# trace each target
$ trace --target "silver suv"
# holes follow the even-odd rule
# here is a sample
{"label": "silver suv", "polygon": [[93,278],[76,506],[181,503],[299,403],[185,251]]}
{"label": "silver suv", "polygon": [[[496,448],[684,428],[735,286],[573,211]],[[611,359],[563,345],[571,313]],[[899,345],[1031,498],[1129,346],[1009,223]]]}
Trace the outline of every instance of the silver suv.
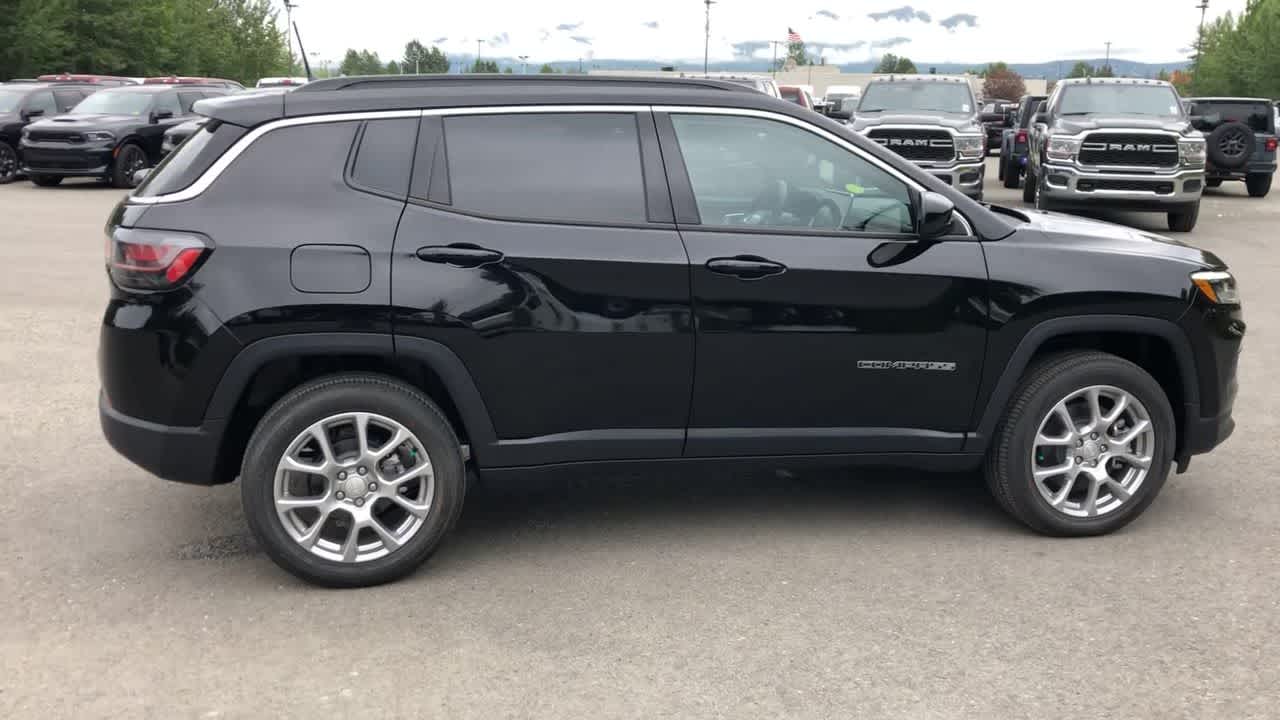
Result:
{"label": "silver suv", "polygon": [[1131,210],[1167,212],[1169,230],[1189,233],[1197,223],[1200,197],[1205,186],[1206,145],[1203,135],[1194,128],[1175,89],[1168,82],[1136,79],[1070,79],[1060,82],[1033,121],[1024,198],[1044,210],[1105,206]]}
{"label": "silver suv", "polygon": [[982,200],[986,143],[977,105],[969,82],[965,78],[928,75],[891,75],[874,78],[866,87],[853,117],[848,121],[854,130],[911,161],[939,179],[974,199]]}

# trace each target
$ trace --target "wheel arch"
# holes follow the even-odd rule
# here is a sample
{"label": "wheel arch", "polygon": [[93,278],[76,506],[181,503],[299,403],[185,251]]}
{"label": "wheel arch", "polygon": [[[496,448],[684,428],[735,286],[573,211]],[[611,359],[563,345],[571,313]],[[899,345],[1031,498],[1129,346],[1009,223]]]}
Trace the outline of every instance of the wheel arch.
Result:
{"label": "wheel arch", "polygon": [[360,333],[291,334],[263,339],[246,346],[228,366],[210,400],[204,421],[205,427],[220,426],[225,428],[217,446],[215,476],[225,482],[235,478],[252,432],[267,409],[292,389],[316,378],[348,372],[364,372],[384,375],[408,384],[429,396],[442,410],[464,444],[476,450],[495,444],[494,430],[478,390],[459,358],[445,345],[429,340]]}
{"label": "wheel arch", "polygon": [[1060,317],[1042,321],[1026,333],[1009,357],[981,412],[977,427],[965,443],[965,452],[985,452],[997,425],[1027,368],[1039,359],[1052,354],[1074,350],[1099,350],[1121,357],[1137,364],[1153,376],[1165,391],[1174,410],[1178,448],[1182,448],[1186,426],[1199,415],[1199,389],[1190,342],[1177,324],[1162,318],[1116,315]]}

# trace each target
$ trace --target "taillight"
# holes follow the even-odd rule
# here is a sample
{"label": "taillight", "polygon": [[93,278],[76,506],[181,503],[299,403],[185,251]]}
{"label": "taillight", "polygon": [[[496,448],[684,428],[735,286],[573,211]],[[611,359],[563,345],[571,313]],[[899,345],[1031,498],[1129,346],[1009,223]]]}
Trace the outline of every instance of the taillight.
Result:
{"label": "taillight", "polygon": [[1275,152],[1277,149],[1278,139],[1274,137],[1266,139],[1265,148],[1267,152]]}
{"label": "taillight", "polygon": [[1015,137],[1017,143],[1026,143],[1028,138],[1028,134],[1026,130],[1019,130],[1016,134],[1016,139]]}
{"label": "taillight", "polygon": [[202,259],[212,251],[212,244],[201,235],[171,231],[133,229],[117,227],[111,233],[107,243],[106,256],[107,268],[113,282],[121,288],[148,291],[169,290],[183,283],[193,272]]}

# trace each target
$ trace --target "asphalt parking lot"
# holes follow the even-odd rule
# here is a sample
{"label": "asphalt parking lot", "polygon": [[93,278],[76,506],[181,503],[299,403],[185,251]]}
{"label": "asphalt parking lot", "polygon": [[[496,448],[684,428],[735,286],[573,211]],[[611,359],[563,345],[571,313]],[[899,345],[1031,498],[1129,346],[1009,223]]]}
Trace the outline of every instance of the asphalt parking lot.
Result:
{"label": "asphalt parking lot", "polygon": [[[0,454],[0,594],[7,609],[0,630],[0,718],[356,717],[547,718],[635,717],[994,718],[1276,718],[1280,709],[1280,495],[1277,484],[1280,385],[1266,370],[1280,355],[1280,195],[1254,201],[1238,183],[1206,195],[1197,230],[1183,239],[1219,253],[1240,278],[1249,329],[1243,357],[1236,437],[1171,480],[1148,513],[1116,536],[1069,541],[1040,538],[1010,522],[973,478],[890,471],[804,475],[654,475],[558,479],[535,487],[497,488],[468,505],[456,536],[414,577],[391,586],[346,592],[312,588],[284,573],[255,548],[242,517],[238,486],[195,488],[158,481],[114,454],[99,434],[96,406],[96,334],[108,287],[102,267],[102,225],[121,192],[84,183],[46,189],[23,183],[0,187],[0,418],[5,451]],[[1163,215],[1112,214],[1101,217],[1164,233]],[[987,199],[1021,207],[1020,192],[999,188],[990,161]]]}

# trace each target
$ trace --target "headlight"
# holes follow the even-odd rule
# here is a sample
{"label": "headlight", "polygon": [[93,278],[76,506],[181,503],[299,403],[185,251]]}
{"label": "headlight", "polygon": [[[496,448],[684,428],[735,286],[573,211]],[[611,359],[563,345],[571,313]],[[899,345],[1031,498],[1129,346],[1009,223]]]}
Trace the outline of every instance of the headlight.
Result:
{"label": "headlight", "polygon": [[985,141],[984,136],[980,135],[969,136],[963,135],[959,135],[955,137],[955,147],[960,157],[970,158],[979,157],[983,157],[985,150]]}
{"label": "headlight", "polygon": [[1073,160],[1077,154],[1080,148],[1081,140],[1073,138],[1054,137],[1050,136],[1047,144],[1046,153],[1049,159],[1060,160]]}
{"label": "headlight", "polygon": [[87,142],[110,142],[115,140],[115,136],[113,133],[104,131],[86,132],[84,136]]}
{"label": "headlight", "polygon": [[1204,165],[1206,161],[1206,143],[1202,140],[1180,140],[1178,144],[1179,150],[1183,164],[1190,165]]}
{"label": "headlight", "polygon": [[1224,271],[1201,271],[1192,274],[1191,278],[1194,284],[1207,299],[1216,304],[1233,305],[1240,305],[1240,298],[1235,280],[1231,273]]}

